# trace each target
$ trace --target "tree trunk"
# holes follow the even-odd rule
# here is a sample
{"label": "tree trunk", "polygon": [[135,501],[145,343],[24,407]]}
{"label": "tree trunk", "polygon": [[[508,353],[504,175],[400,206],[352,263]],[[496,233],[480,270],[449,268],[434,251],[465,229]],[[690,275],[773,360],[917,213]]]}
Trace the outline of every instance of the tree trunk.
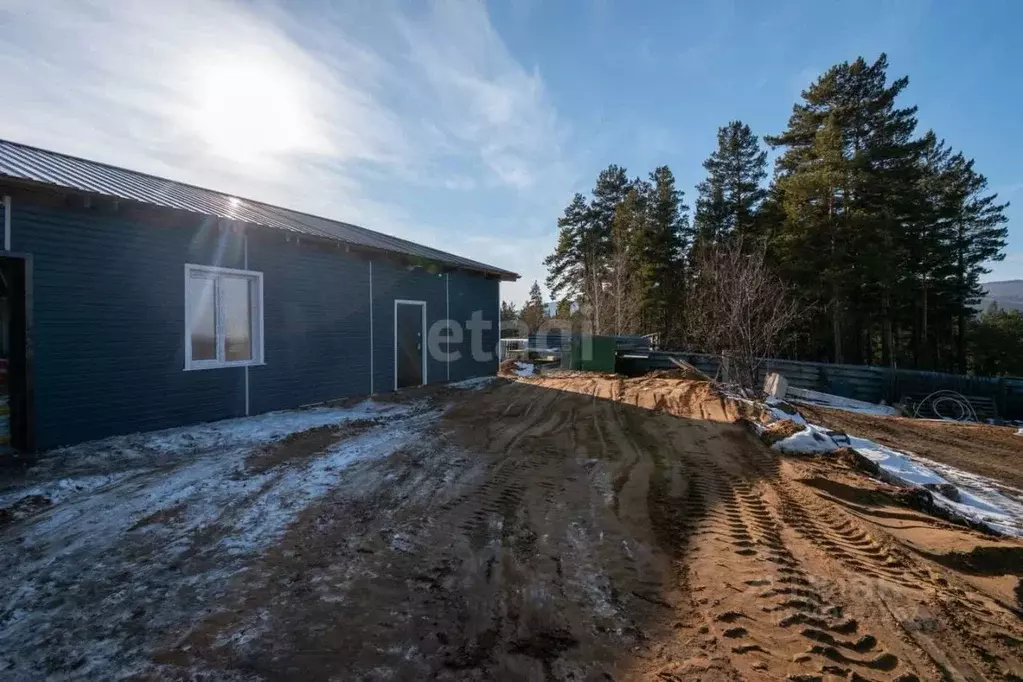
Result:
{"label": "tree trunk", "polygon": [[881,341],[882,349],[882,365],[888,367],[895,368],[894,347],[894,342],[891,317],[890,312],[890,295],[887,287],[882,293],[881,309],[882,321],[882,337]]}
{"label": "tree trunk", "polygon": [[957,315],[957,331],[958,335],[957,342],[957,371],[964,374],[967,372],[966,335],[966,314],[962,307]]}
{"label": "tree trunk", "polygon": [[831,304],[832,312],[832,325],[833,339],[834,361],[837,365],[843,363],[842,344],[842,335],[841,314],[838,303],[837,298],[832,298]]}
{"label": "tree trunk", "polygon": [[959,222],[958,227],[957,261],[958,301],[957,328],[958,334],[956,360],[958,371],[966,374],[966,344],[965,340],[966,320],[966,268],[964,254],[964,243],[965,237],[963,224]]}
{"label": "tree trunk", "polygon": [[922,288],[922,319],[920,333],[921,337],[920,346],[922,350],[921,355],[918,359],[918,368],[931,369],[931,364],[927,359],[928,351],[928,306],[929,298],[926,278]]}
{"label": "tree trunk", "polygon": [[597,269],[594,262],[595,260],[591,255],[591,262],[587,279],[587,287],[589,291],[591,310],[591,320],[593,327],[592,334],[600,334],[602,331],[600,310],[601,306],[599,280]]}
{"label": "tree trunk", "polygon": [[[846,346],[850,348],[845,359],[849,364],[865,364],[863,352],[864,346],[863,342],[864,330],[864,317],[861,311],[855,315],[851,339],[852,343]],[[857,303],[858,308],[860,303]]]}

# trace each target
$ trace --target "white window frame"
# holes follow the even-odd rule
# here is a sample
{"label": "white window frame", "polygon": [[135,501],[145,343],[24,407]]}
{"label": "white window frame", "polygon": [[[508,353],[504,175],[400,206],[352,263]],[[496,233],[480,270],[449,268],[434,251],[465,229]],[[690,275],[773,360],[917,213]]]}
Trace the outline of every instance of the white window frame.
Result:
{"label": "white window frame", "polygon": [[[184,371],[264,365],[263,286],[263,272],[186,263],[184,267],[184,307],[185,311],[184,338],[185,356]],[[189,297],[189,283],[194,272],[216,281],[225,276],[247,278],[255,283],[255,291],[251,301],[250,320],[250,335],[253,353],[251,359],[230,361],[224,359],[224,340],[223,317],[220,313],[221,308],[220,297],[221,286],[215,284],[214,289],[216,300],[214,306],[214,315],[216,331],[216,346],[217,358],[210,360],[192,360],[191,330],[192,312]]]}

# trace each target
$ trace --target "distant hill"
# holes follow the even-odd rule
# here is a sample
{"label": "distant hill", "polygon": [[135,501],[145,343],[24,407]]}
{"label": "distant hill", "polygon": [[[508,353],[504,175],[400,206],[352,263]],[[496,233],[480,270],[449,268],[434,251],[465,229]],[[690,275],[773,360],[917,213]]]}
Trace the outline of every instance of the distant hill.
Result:
{"label": "distant hill", "polygon": [[1002,309],[1014,309],[1023,311],[1023,279],[982,283],[988,294],[982,299],[981,308],[986,309],[992,302],[996,302]]}

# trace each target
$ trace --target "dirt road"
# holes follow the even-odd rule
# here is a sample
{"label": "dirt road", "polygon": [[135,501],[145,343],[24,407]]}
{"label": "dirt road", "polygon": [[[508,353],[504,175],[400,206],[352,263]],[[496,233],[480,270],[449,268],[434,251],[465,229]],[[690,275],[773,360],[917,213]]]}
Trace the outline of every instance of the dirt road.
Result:
{"label": "dirt road", "polygon": [[976,680],[1022,676],[1019,574],[1023,574],[1023,547],[957,529],[898,505],[885,490],[838,464],[779,459],[733,421],[740,409],[695,383],[596,378],[507,382],[463,395],[436,426],[386,460],[376,488],[360,491],[344,485],[307,511],[263,561],[235,582],[214,613],[155,658],[163,675],[176,669],[250,673],[271,678],[331,679],[497,679],[506,680],[745,679]]}
{"label": "dirt road", "polygon": [[[1019,679],[1023,674],[1023,545],[957,528],[898,504],[886,486],[868,480],[838,459],[782,458],[751,436],[739,419],[747,408],[717,396],[707,385],[683,380],[575,377],[493,382],[481,390],[443,391],[427,398],[440,419],[421,409],[399,423],[403,438],[385,455],[354,462],[263,551],[248,556],[225,540],[227,519],[189,534],[189,550],[168,560],[164,529],[180,543],[188,498],[134,526],[96,564],[113,565],[115,557],[130,552],[146,569],[101,582],[91,568],[89,584],[66,586],[65,607],[52,605],[54,621],[79,639],[91,632],[74,618],[124,622],[91,648],[111,652],[120,672],[136,679],[537,680],[954,680]],[[354,429],[315,428],[245,456],[253,472],[300,471],[318,458],[374,435],[380,427],[361,423]],[[60,678],[84,670],[33,650],[19,653],[19,666],[35,661]],[[188,617],[153,619],[152,612],[172,603],[193,605]],[[245,509],[224,505],[235,516],[259,515],[266,501]],[[183,588],[156,584],[170,574],[188,577]],[[194,578],[211,572],[228,576],[219,583]]]}

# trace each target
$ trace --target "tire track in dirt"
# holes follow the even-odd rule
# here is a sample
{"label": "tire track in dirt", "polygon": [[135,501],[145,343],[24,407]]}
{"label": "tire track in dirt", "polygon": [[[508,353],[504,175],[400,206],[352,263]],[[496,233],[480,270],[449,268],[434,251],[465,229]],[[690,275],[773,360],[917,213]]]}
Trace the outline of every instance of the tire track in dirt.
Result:
{"label": "tire track in dirt", "polygon": [[911,565],[907,557],[894,553],[888,545],[880,542],[852,518],[828,505],[811,504],[805,499],[798,503],[791,493],[780,492],[780,510],[783,518],[800,535],[833,559],[861,575],[888,580],[910,589],[924,589],[931,581],[929,573],[920,567]]}
{"label": "tire track in dirt", "polygon": [[669,606],[661,595],[664,590],[663,567],[651,554],[656,544],[649,512],[648,499],[654,465],[653,456],[633,434],[633,430],[628,423],[621,404],[602,399],[596,406],[604,416],[603,422],[609,430],[609,441],[619,456],[615,463],[616,469],[612,480],[613,512],[620,525],[612,526],[615,543],[608,543],[604,555],[611,574],[616,577],[618,592],[662,607]]}
{"label": "tire track in dirt", "polygon": [[[665,545],[674,545],[677,555],[684,559],[679,576],[680,585],[692,595],[696,616],[682,630],[690,643],[681,661],[675,661],[657,671],[667,679],[689,679],[694,675],[742,676],[749,679],[776,679],[792,674],[794,679],[814,679],[826,675],[851,676],[856,679],[918,680],[913,664],[901,660],[899,651],[879,642],[880,633],[866,632],[856,619],[847,615],[842,603],[817,588],[812,568],[794,554],[784,536],[785,526],[773,511],[774,489],[778,484],[778,462],[738,429],[696,430],[677,420],[662,420],[659,440],[664,447],[663,477],[652,485],[652,509],[657,509],[653,525],[666,527]],[[684,484],[669,482],[673,456],[683,463]],[[686,491],[683,497],[668,495],[671,486]],[[646,424],[645,435],[653,430]]]}
{"label": "tire track in dirt", "polygon": [[[631,536],[645,537],[679,561],[674,584],[653,581],[640,585],[639,564],[600,544],[596,560],[619,578],[612,586],[617,607],[629,607],[621,588],[629,589],[637,599],[660,607],[666,620],[675,620],[681,640],[671,661],[656,670],[666,678],[689,679],[695,675],[741,676],[748,679],[846,679],[908,681],[940,675],[948,679],[1003,679],[1005,670],[996,664],[980,665],[989,648],[945,632],[939,637],[918,630],[933,627],[917,617],[920,602],[942,585],[933,580],[929,569],[857,518],[807,492],[780,469],[778,455],[765,449],[736,425],[658,415],[605,399],[622,396],[620,386],[600,387],[589,381],[583,391],[599,406],[585,421],[591,427],[574,429],[580,442],[601,443],[596,454],[601,460],[616,460],[617,472],[612,486],[614,515]],[[941,655],[941,649],[972,653],[968,662],[955,662]],[[634,499],[646,489],[646,514],[638,513]],[[669,410],[676,398],[659,395],[655,404]],[[700,408],[699,417],[716,416],[726,408]],[[1012,646],[1012,634],[994,633],[1008,643],[1001,651]],[[601,536],[620,542],[606,524]],[[946,624],[952,619],[944,612],[937,620]]]}
{"label": "tire track in dirt", "polygon": [[[778,454],[758,448],[731,449],[714,447],[713,462],[726,463],[733,472],[735,463],[744,459],[748,470],[762,477],[758,486],[768,508],[775,511],[780,530],[787,535],[793,529],[796,537],[820,550],[826,559],[844,567],[845,578],[854,577],[844,588],[869,580],[876,583],[853,589],[851,604],[859,605],[862,596],[871,605],[871,618],[878,609],[884,618],[887,641],[901,650],[910,670],[936,670],[947,679],[1010,679],[1019,674],[1021,661],[1018,622],[1014,624],[1004,608],[964,586],[954,587],[903,549],[896,549],[896,543],[836,505],[808,492],[780,470]],[[808,557],[801,547],[799,553],[815,567],[820,558]],[[947,651],[962,652],[958,657],[949,659]],[[833,651],[822,649],[818,653],[834,655]],[[997,626],[987,625],[994,616]],[[712,439],[701,443],[705,447],[712,444]]]}
{"label": "tire track in dirt", "polygon": [[711,638],[715,652],[710,661],[717,666],[761,679],[811,679],[824,674],[843,676],[857,675],[908,682],[917,678],[890,649],[846,614],[846,608],[816,589],[810,570],[794,555],[783,538],[779,522],[774,518],[757,487],[720,469],[712,462],[703,462],[704,474],[692,481],[697,501],[704,505],[701,524],[693,534],[693,552],[688,561],[693,592],[716,594],[699,600],[706,624],[700,629]]}
{"label": "tire track in dirt", "polygon": [[[896,625],[900,635],[925,654],[931,664],[947,679],[1011,679],[1019,674],[1023,665],[1020,655],[1019,628],[1003,607],[954,579],[935,571],[903,549],[898,549],[894,541],[878,529],[872,530],[860,519],[833,503],[789,484],[778,488],[780,514],[797,535],[861,580],[865,578],[875,583],[868,595]],[[958,652],[952,658],[948,651]]]}
{"label": "tire track in dirt", "polygon": [[[588,376],[562,391],[545,386],[542,380],[496,383],[482,391],[460,394],[442,420],[378,476],[385,485],[359,499],[340,498],[321,511],[288,546],[288,551],[316,555],[303,561],[291,560],[265,584],[278,619],[286,619],[292,631],[272,630],[251,646],[260,658],[241,661],[238,670],[306,677],[478,680],[483,679],[835,680],[1012,679],[1008,660],[1018,628],[1005,624],[997,607],[845,508],[802,483],[792,459],[778,456],[726,417],[739,411],[699,386],[652,382],[656,396],[635,396],[628,381]],[[975,621],[987,611],[1002,630],[986,634]],[[691,418],[678,413],[691,401]],[[1001,633],[1004,645],[990,644]]]}
{"label": "tire track in dirt", "polygon": [[519,456],[518,447],[524,440],[556,431],[568,430],[574,418],[574,411],[548,410],[555,397],[551,395],[540,401],[523,400],[525,407],[517,421],[495,422],[480,426],[489,430],[488,462],[483,483],[476,489],[461,495],[441,506],[438,522],[449,527],[457,527],[472,539],[472,547],[479,551],[496,534],[506,534],[504,528],[514,522],[515,515],[530,483],[537,485],[545,493],[545,499],[552,499],[560,489],[557,463],[565,456],[555,449],[547,448],[543,452]]}
{"label": "tire track in dirt", "polygon": [[[580,399],[555,407],[553,403],[563,396],[549,390],[540,395],[521,386],[510,386],[504,392],[520,392],[533,398],[525,400],[519,423],[495,418],[486,407],[471,419],[475,427],[487,433],[478,452],[486,460],[484,480],[478,487],[443,506],[433,526],[451,529],[452,549],[434,569],[434,573],[447,573],[460,581],[475,580],[478,587],[465,593],[467,615],[461,616],[468,628],[445,665],[452,670],[503,668],[509,652],[539,662],[546,678],[562,650],[578,646],[567,622],[552,615],[551,598],[594,599],[599,617],[612,618],[619,607],[616,585],[603,577],[596,593],[578,575],[578,567],[596,567],[602,575],[615,573],[616,563],[606,561],[600,552],[612,543],[594,543],[591,538],[603,519],[564,519],[566,498],[578,500],[580,488],[589,497],[594,463],[620,459],[606,438],[595,438],[594,430],[601,428],[598,419],[588,419],[597,401]],[[601,441],[597,460],[578,459],[576,452],[581,441],[592,445],[595,439]],[[610,593],[610,604],[601,608],[602,592]],[[461,536],[469,537],[468,547],[461,547]],[[580,428],[580,423],[593,425],[593,429]],[[481,580],[471,576],[481,572]]]}

